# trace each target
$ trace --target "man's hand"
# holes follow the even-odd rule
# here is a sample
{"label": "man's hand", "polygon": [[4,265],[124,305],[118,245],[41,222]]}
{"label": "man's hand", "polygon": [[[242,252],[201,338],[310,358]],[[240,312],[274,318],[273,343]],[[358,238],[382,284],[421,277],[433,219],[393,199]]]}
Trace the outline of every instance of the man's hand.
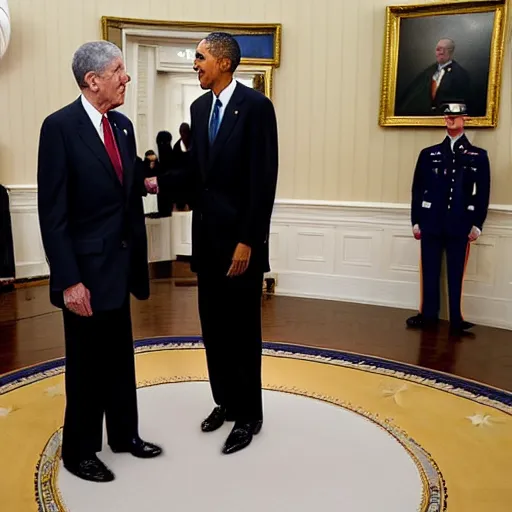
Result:
{"label": "man's hand", "polygon": [[251,247],[246,245],[242,243],[239,243],[236,248],[232,260],[232,264],[227,274],[228,277],[233,277],[242,275],[247,269],[249,265],[251,254]]}
{"label": "man's hand", "polygon": [[421,231],[418,224],[417,224],[413,226],[413,230],[412,231],[413,235],[416,240],[420,240],[421,238]]}
{"label": "man's hand", "polygon": [[150,178],[146,178],[144,181],[147,192],[151,194],[158,194],[159,192],[158,184],[157,179],[156,177],[152,177]]}
{"label": "man's hand", "polygon": [[468,236],[470,242],[474,242],[475,241],[479,238],[481,234],[481,230],[478,228],[479,227],[473,226],[471,231]]}
{"label": "man's hand", "polygon": [[83,317],[89,317],[93,315],[90,300],[90,292],[81,282],[68,288],[64,292],[64,303],[67,309],[76,314]]}

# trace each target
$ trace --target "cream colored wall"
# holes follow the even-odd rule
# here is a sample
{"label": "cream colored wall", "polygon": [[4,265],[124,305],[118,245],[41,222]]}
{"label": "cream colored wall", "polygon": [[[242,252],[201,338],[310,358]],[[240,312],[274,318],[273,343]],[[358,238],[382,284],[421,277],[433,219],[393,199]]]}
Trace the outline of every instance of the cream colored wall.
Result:
{"label": "cream colored wall", "polygon": [[[249,2],[238,0],[189,0],[185,2],[162,0],[9,0],[12,22],[12,38],[10,47],[0,66],[0,182],[7,184],[35,184],[38,136],[41,123],[46,115],[73,100],[78,95],[70,70],[70,58],[80,43],[100,37],[100,17],[104,15],[154,19],[249,22],[279,22],[283,24],[282,66],[276,71],[274,98],[280,125],[281,166],[278,196],[282,198],[390,202],[408,202],[411,178],[416,157],[420,149],[443,138],[443,129],[430,130],[379,128],[377,124],[385,9],[390,0],[260,0]],[[499,129],[472,131],[470,135],[474,143],[489,150],[493,175],[492,202],[496,204],[512,204],[512,118],[510,54],[507,47],[503,80]]]}

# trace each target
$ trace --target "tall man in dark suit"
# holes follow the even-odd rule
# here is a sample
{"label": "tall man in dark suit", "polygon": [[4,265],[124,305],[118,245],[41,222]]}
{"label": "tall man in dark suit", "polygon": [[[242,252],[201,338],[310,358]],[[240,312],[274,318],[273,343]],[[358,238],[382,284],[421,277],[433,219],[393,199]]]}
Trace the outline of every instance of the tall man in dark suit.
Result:
{"label": "tall man in dark suit", "polygon": [[[240,61],[240,46],[230,34],[214,33],[198,44],[194,66],[202,88],[211,90],[191,105],[191,125],[192,133],[190,174],[192,181],[192,192],[187,203],[193,208],[192,269],[198,273],[199,308],[212,392],[217,406],[202,424],[202,431],[210,432],[220,428],[225,421],[234,420],[234,426],[223,448],[225,454],[233,453],[247,446],[262,427],[261,353],[262,349],[261,318],[261,297],[264,272],[269,270],[268,242],[270,221],[274,202],[278,169],[278,142],[276,116],[271,101],[262,94],[235,81],[233,75]],[[157,179],[159,189],[172,185],[172,180],[163,176]]]}
{"label": "tall man in dark suit", "polygon": [[136,457],[149,458],[161,454],[161,448],[143,441],[139,437],[133,345],[130,310],[130,292],[139,299],[148,299],[149,291],[146,234],[142,203],[144,180],[141,168],[136,168],[136,148],[132,122],[122,114],[113,110],[123,104],[126,86],[130,79],[126,72],[120,50],[113,44],[102,41],[85,44],[76,51],[72,65],[73,73],[82,93],[77,100],[46,118],[41,128],[38,165],[38,203],[41,234],[50,269],[50,300],[63,311],[66,355],[66,406],[62,452],[64,466],[75,475],[86,480],[101,482],[111,481],[115,476],[95,455],[102,447],[102,427],[105,414],[109,445],[114,452],[129,452]]}
{"label": "tall man in dark suit", "polygon": [[453,335],[462,335],[474,325],[464,320],[461,312],[462,290],[465,268],[469,255],[470,243],[476,241],[481,234],[488,210],[490,190],[490,166],[487,151],[470,144],[464,133],[466,106],[462,103],[446,104],[443,109],[448,134],[442,143],[422,150],[417,161],[412,188],[411,218],[414,238],[421,240],[422,294],[422,304],[419,314],[408,319],[407,326],[414,328],[425,328],[437,324],[440,306],[440,276],[443,251],[446,251],[449,289],[450,328]]}

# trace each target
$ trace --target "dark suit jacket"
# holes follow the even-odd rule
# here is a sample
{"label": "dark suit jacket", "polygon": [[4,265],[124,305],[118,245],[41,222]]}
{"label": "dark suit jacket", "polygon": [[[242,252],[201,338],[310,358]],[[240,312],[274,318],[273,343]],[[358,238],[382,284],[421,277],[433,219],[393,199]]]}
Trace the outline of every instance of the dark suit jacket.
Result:
{"label": "dark suit jacket", "polygon": [[136,147],[132,123],[121,113],[112,111],[108,114],[121,156],[124,170],[124,182],[121,186],[102,141],[83,107],[80,98],[46,118],[41,127],[38,163],[38,204],[41,233],[50,269],[50,300],[56,307],[63,307],[63,290],[81,282],[90,290],[92,311],[118,309],[131,291],[139,300],[149,297],[149,286],[146,232],[142,201],[144,190],[142,167],[136,164]]}
{"label": "dark suit jacket", "polygon": [[[244,243],[252,248],[250,268],[263,272],[270,270],[268,242],[271,215],[275,197],[278,169],[278,142],[276,117],[272,102],[261,93],[238,83],[227,106],[214,144],[210,148],[208,130],[213,94],[209,92],[197,99],[191,106],[191,118],[192,140],[188,178],[188,194],[187,202],[193,210],[192,235],[192,270],[197,271],[212,265],[223,272],[228,272],[237,243]],[[159,187],[172,186],[172,178],[167,175],[159,179]]]}
{"label": "dark suit jacket", "polygon": [[490,166],[488,156],[486,151],[471,144],[464,134],[455,144],[453,154],[450,145],[450,140],[447,136],[442,143],[422,150],[417,161],[412,188],[411,219],[412,225],[418,224],[423,232],[433,234],[446,234],[458,236],[467,236],[474,225],[482,230],[488,211],[490,188]]}
{"label": "dark suit jacket", "polygon": [[440,115],[439,107],[445,102],[461,101],[465,102],[468,110],[469,115],[475,115],[472,109],[472,104],[470,80],[469,73],[454,60],[447,68],[433,101],[431,95],[431,86],[432,78],[437,68],[437,63],[429,67],[417,76],[396,102],[395,112],[397,116]]}
{"label": "dark suit jacket", "polygon": [[15,278],[15,269],[14,246],[12,231],[12,224],[11,220],[9,196],[7,190],[0,184],[0,278]]}

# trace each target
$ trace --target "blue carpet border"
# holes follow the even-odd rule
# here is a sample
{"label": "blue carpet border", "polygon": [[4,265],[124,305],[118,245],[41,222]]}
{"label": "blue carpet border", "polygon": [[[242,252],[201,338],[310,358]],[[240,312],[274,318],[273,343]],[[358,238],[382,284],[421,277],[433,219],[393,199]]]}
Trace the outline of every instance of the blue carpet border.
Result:
{"label": "blue carpet border", "polygon": [[[269,350],[299,354],[311,357],[320,357],[340,361],[344,361],[354,364],[364,364],[395,372],[400,372],[436,382],[464,390],[470,393],[503,403],[508,406],[512,406],[512,393],[494,388],[481,383],[470,381],[463,378],[401,362],[392,361],[373,356],[364,355],[329,349],[309,347],[302,345],[296,345],[284,343],[264,342],[263,348]],[[45,362],[0,376],[0,387],[28,378],[35,374],[50,371],[62,366],[65,362],[65,358],[61,358]],[[171,337],[158,337],[135,340],[135,348],[143,348],[155,345],[177,345],[202,342],[202,338],[198,336],[175,336]]]}

